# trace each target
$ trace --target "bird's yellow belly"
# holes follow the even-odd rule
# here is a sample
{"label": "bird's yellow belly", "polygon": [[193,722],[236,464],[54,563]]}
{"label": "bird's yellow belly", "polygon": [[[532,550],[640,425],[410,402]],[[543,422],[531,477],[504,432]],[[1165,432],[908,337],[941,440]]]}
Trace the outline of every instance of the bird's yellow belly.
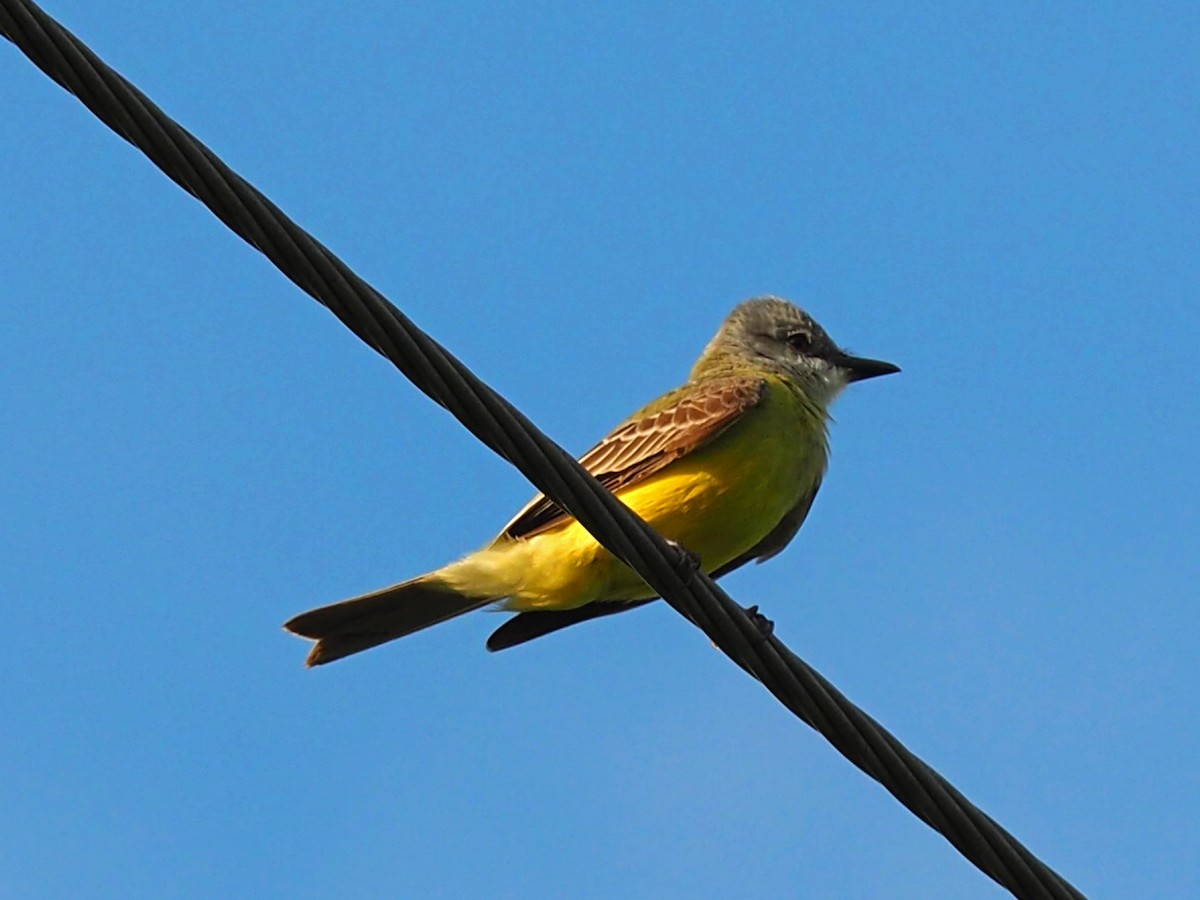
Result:
{"label": "bird's yellow belly", "polygon": [[[756,546],[812,488],[826,464],[823,423],[809,423],[799,415],[780,415],[780,408],[769,411],[761,406],[745,415],[736,427],[706,447],[668,465],[660,472],[616,494],[660,533],[698,555],[705,571],[711,572]],[[600,600],[628,600],[652,597],[655,593],[630,569],[613,557],[575,520],[524,540],[503,539],[444,570],[447,580],[509,598],[504,605],[512,610],[565,609]]]}

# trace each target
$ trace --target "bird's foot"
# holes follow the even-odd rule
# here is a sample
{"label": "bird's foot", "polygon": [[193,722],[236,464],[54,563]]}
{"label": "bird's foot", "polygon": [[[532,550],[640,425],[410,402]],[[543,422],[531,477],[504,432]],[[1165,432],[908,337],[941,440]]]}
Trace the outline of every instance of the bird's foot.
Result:
{"label": "bird's foot", "polygon": [[756,604],[744,609],[745,612],[759,632],[763,640],[772,637],[774,629],[774,622],[759,611],[759,606]]}
{"label": "bird's foot", "polygon": [[701,567],[701,560],[700,556],[678,542],[668,539],[667,542],[679,555],[679,560],[681,564],[689,570],[689,573],[700,571]]}

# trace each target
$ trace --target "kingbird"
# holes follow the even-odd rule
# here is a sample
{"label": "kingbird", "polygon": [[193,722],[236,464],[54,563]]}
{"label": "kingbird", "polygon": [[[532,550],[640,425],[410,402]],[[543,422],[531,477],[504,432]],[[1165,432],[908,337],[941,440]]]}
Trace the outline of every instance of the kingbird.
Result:
{"label": "kingbird", "polygon": [[[716,579],[753,559],[761,562],[777,554],[792,540],[809,512],[827,467],[829,406],[846,384],[900,371],[891,363],[854,356],[839,347],[807,313],[783,299],[761,296],[735,307],[696,363],[687,382],[633,414],[578,460],[588,471],[650,525],[698,559],[703,570]],[[504,649],[585,620],[627,610],[655,599],[653,589],[600,545],[570,514],[541,494],[520,511],[495,539],[478,551],[428,574],[364,595],[302,613],[285,624],[288,631],[317,641],[306,660],[309,666],[328,663],[493,603],[515,613],[486,641],[488,650]]]}

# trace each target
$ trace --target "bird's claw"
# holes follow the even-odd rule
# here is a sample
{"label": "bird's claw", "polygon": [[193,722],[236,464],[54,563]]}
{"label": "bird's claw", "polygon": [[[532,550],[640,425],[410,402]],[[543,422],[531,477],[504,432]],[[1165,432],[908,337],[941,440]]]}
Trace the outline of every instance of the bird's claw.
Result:
{"label": "bird's claw", "polygon": [[757,629],[764,640],[772,636],[774,629],[774,622],[759,611],[759,606],[756,604],[744,609],[746,614]]}
{"label": "bird's claw", "polygon": [[676,541],[668,539],[667,543],[679,554],[680,562],[691,572],[700,571],[701,565],[701,560],[699,555],[689,549]]}

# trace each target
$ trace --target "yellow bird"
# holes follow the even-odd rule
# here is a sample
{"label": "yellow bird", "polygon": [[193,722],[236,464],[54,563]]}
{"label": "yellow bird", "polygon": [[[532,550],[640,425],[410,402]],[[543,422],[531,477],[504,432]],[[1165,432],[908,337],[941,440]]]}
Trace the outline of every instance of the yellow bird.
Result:
{"label": "yellow bird", "polygon": [[[780,552],[797,533],[818,491],[828,460],[828,406],[848,383],[900,371],[894,364],[848,355],[803,310],[777,297],[748,299],[733,310],[695,364],[688,382],[637,411],[580,459],[580,463],[623,502],[664,536],[697,555],[705,571],[717,578],[755,558],[760,562]],[[638,575],[606,551],[572,516],[539,494],[487,546],[440,569],[378,591],[300,614],[284,625],[289,631],[317,641],[306,660],[309,667],[330,662],[493,603],[520,614],[506,621],[487,641],[489,651],[507,648],[581,621],[629,609],[654,599],[654,592]]]}

